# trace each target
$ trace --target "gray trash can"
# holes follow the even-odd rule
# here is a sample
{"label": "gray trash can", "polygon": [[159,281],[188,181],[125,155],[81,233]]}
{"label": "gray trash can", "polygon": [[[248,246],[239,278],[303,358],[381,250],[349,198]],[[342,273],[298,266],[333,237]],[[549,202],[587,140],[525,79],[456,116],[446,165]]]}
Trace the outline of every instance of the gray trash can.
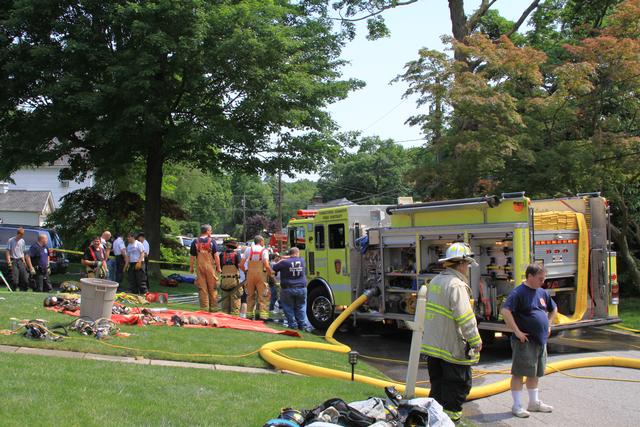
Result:
{"label": "gray trash can", "polygon": [[93,321],[102,318],[111,319],[112,309],[119,283],[108,280],[91,278],[84,278],[80,280],[81,296],[81,310],[80,314],[81,318],[89,319]]}

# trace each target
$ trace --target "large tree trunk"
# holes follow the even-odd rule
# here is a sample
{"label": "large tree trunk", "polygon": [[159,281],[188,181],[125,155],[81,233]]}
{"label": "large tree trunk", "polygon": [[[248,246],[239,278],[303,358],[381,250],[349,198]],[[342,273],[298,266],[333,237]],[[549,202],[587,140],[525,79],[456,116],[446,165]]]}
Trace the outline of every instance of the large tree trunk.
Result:
{"label": "large tree trunk", "polygon": [[[467,18],[464,9],[464,0],[449,0],[449,5],[452,28],[452,33],[455,40],[459,42],[464,42],[465,38],[469,35],[469,30],[467,24]],[[466,59],[464,55],[457,50],[454,50],[454,58],[458,61],[465,61]]]}
{"label": "large tree trunk", "polygon": [[[150,147],[147,155],[146,168],[144,225],[145,234],[150,246],[150,260],[160,260],[161,222],[161,193],[163,173],[163,164],[164,160],[160,144]],[[149,274],[153,277],[160,277],[160,265],[157,263],[149,263]]]}

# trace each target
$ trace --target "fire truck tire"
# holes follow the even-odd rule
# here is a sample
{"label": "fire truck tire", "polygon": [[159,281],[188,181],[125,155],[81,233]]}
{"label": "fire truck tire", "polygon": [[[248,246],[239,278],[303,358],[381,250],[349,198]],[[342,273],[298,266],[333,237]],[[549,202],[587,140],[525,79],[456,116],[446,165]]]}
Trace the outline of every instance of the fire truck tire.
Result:
{"label": "fire truck tire", "polygon": [[326,330],[331,324],[334,319],[334,307],[329,292],[321,286],[319,286],[312,289],[308,294],[307,309],[307,315],[310,322],[315,329],[322,330]]}
{"label": "fire truck tire", "polygon": [[495,335],[495,331],[481,329],[479,332],[480,332],[480,336],[483,344],[483,348],[485,346],[491,345],[495,342],[496,338]]}

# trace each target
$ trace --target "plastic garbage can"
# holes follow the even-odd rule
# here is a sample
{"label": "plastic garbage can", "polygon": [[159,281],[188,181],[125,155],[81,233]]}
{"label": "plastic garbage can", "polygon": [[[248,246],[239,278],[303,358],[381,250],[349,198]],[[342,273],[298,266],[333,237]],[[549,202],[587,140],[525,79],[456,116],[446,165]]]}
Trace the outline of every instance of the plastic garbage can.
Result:
{"label": "plastic garbage can", "polygon": [[119,283],[108,280],[91,278],[84,278],[80,280],[81,295],[80,314],[81,318],[88,319],[94,321],[101,318],[105,318],[110,319],[112,314],[112,308]]}

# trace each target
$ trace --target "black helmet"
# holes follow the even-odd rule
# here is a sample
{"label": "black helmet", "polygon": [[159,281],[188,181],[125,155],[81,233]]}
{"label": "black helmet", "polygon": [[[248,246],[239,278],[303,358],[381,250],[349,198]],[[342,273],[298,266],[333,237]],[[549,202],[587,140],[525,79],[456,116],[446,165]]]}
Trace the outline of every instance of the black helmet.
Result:
{"label": "black helmet", "polygon": [[236,238],[232,237],[229,237],[224,239],[223,244],[228,247],[236,249],[238,245],[238,241]]}
{"label": "black helmet", "polygon": [[282,419],[289,420],[295,423],[300,426],[304,425],[305,418],[300,411],[290,408],[285,408],[281,410],[280,417]]}

